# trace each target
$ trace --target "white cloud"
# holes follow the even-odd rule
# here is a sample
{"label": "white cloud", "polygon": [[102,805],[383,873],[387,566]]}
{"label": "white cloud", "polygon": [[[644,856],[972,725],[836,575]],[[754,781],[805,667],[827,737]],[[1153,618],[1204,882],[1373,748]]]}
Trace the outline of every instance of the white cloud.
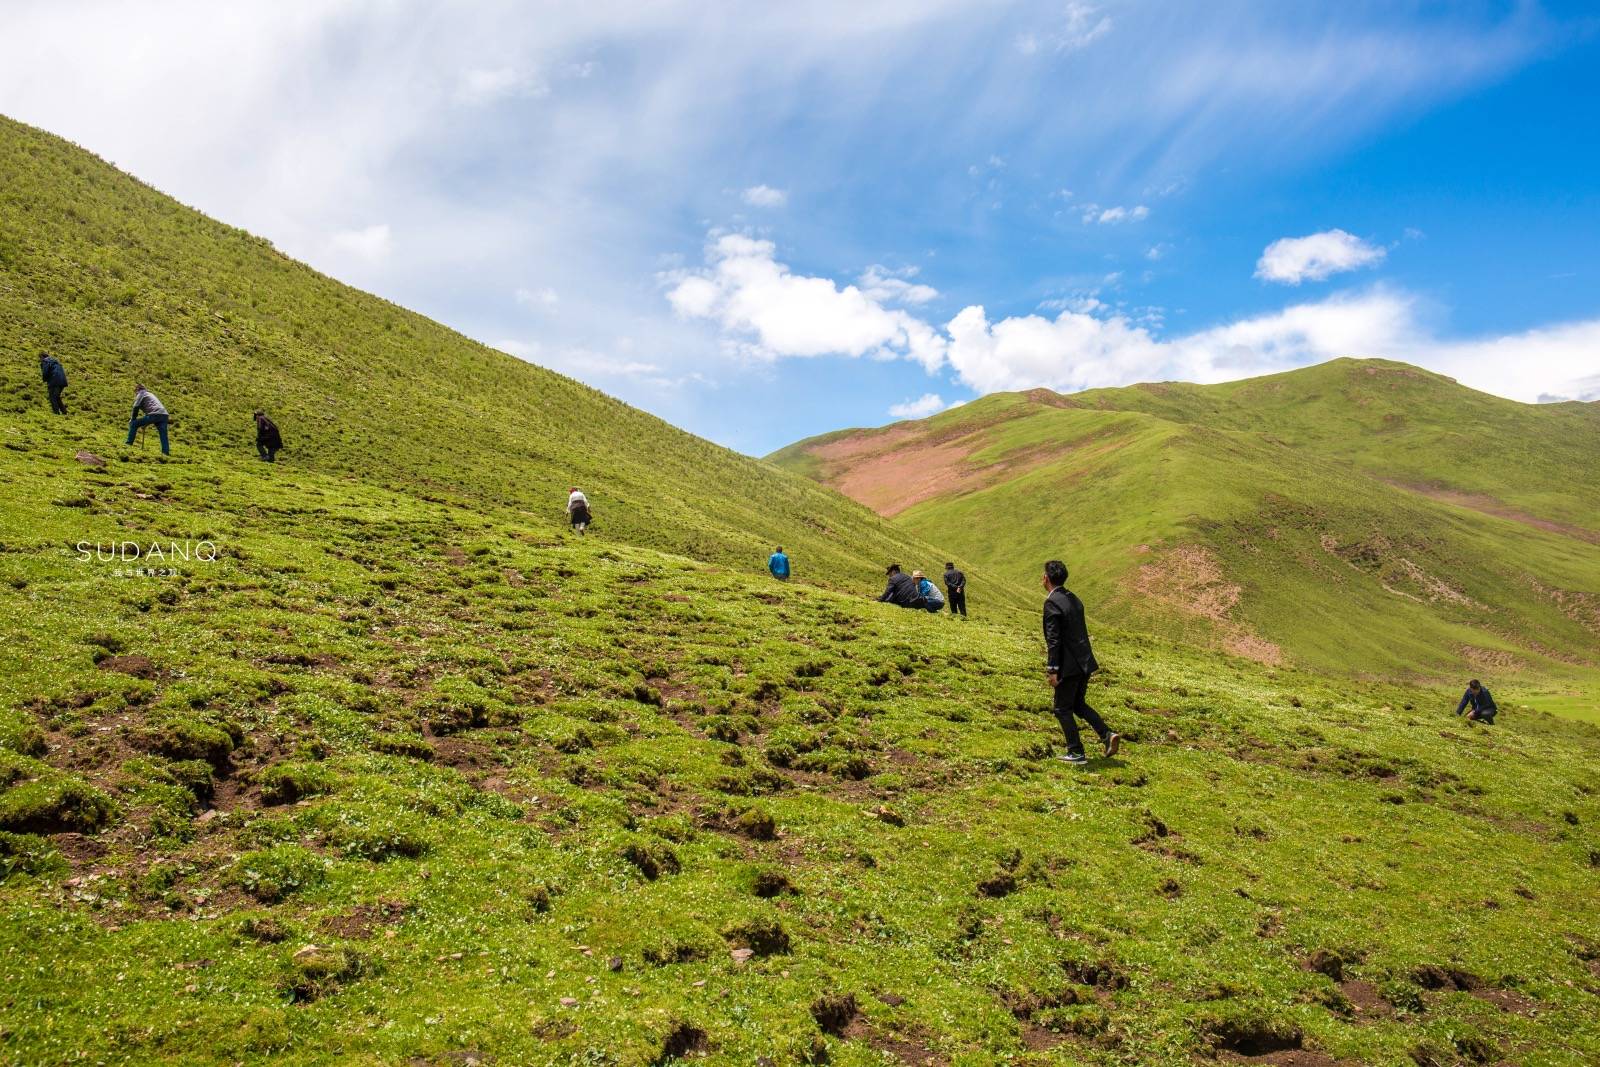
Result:
{"label": "white cloud", "polygon": [[328,242],[334,251],[351,255],[369,261],[377,261],[386,258],[393,250],[391,227],[386,223],[379,223],[361,229],[347,230],[334,233]]}
{"label": "white cloud", "polygon": [[1172,249],[1169,244],[1159,243],[1150,247],[1145,254],[1145,258],[1153,262],[1161,260]]}
{"label": "white cloud", "polygon": [[523,287],[515,290],[515,298],[518,304],[549,308],[553,307],[559,303],[559,294],[552,288],[547,286],[535,289]]}
{"label": "white cloud", "polygon": [[931,326],[900,309],[889,309],[854,285],[839,287],[831,279],[793,274],[786,265],[776,261],[774,243],[740,234],[714,235],[706,251],[707,267],[702,271],[669,275],[664,279],[672,284],[667,296],[677,314],[685,318],[715,320],[724,331],[743,339],[743,354],[761,359],[830,355],[863,356],[905,356],[933,369],[943,361],[943,340]]}
{"label": "white cloud", "polygon": [[915,400],[910,400],[890,406],[887,413],[894,419],[921,419],[935,414],[947,407],[941,396],[935,393],[928,393]]}
{"label": "white cloud", "polygon": [[759,207],[782,207],[787,203],[788,195],[787,191],[761,184],[743,189],[742,198],[747,205]]}
{"label": "white cloud", "polygon": [[1052,320],[1032,314],[989,323],[982,306],[967,307],[948,323],[948,360],[962,382],[980,392],[1047,387],[1062,391],[1162,380],[1218,382],[1286,370],[1343,356],[1388,358],[1408,362],[1451,376],[1472,388],[1527,402],[1557,398],[1593,399],[1600,395],[1600,375],[1595,374],[1595,353],[1600,350],[1600,320],[1590,320],[1495,337],[1461,340],[1438,339],[1425,327],[1415,298],[1381,287],[1364,293],[1343,294],[1165,340],[1156,338],[1145,325],[1125,317],[1067,310]]}
{"label": "white cloud", "polygon": [[1131,221],[1141,221],[1149,216],[1149,208],[1143,204],[1130,207],[1122,206],[1102,207],[1096,204],[1086,204],[1082,210],[1082,221],[1086,224],[1096,223],[1101,224],[1114,224]]}
{"label": "white cloud", "polygon": [[1256,266],[1255,276],[1263,280],[1297,285],[1306,280],[1319,281],[1335,274],[1378,264],[1385,258],[1386,250],[1338,228],[1298,238],[1282,238],[1271,243],[1263,252]]}
{"label": "white cloud", "polygon": [[469,105],[480,106],[518,97],[542,97],[549,94],[549,88],[534,72],[513,67],[501,67],[492,69],[476,68],[464,71],[459,80],[455,95],[458,102]]}
{"label": "white cloud", "polygon": [[897,303],[915,305],[927,303],[938,297],[938,291],[931,286],[910,281],[919,274],[919,268],[911,266],[895,270],[875,264],[868,267],[858,280],[861,287],[868,297],[881,303]]}
{"label": "white cloud", "polygon": [[1065,7],[1062,20],[1059,24],[1037,31],[1026,32],[1017,36],[1015,43],[1018,51],[1025,55],[1033,55],[1046,47],[1058,53],[1082,49],[1110,32],[1113,27],[1112,18],[1100,13],[1100,8],[1080,0],[1071,0]]}

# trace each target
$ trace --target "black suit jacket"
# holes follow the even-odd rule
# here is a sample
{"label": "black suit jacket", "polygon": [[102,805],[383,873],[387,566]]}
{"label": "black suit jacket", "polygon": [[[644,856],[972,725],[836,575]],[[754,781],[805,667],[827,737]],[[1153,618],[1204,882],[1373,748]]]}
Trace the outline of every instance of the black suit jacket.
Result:
{"label": "black suit jacket", "polygon": [[1045,600],[1043,611],[1043,627],[1047,652],[1047,671],[1064,677],[1091,674],[1099,668],[1088,637],[1083,604],[1077,596],[1064,588],[1056,588]]}

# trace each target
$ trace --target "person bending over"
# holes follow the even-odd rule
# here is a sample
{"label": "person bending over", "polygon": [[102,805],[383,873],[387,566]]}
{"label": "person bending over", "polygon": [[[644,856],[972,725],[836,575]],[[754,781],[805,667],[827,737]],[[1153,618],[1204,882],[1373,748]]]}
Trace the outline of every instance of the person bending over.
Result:
{"label": "person bending over", "polygon": [[887,581],[886,588],[877,600],[906,608],[925,608],[925,602],[918,592],[916,583],[911,577],[904,574],[898,564],[891,564],[886,568]]}
{"label": "person bending over", "polygon": [[170,454],[168,433],[169,413],[155,395],[140,384],[136,384],[132,412],[126,444],[133,445],[137,431],[145,426],[152,425],[158,430],[162,454]]}
{"label": "person bending over", "polygon": [[1476,679],[1472,679],[1462,697],[1455,712],[1459,716],[1466,710],[1466,722],[1476,721],[1492,725],[1498,710],[1489,690]]}

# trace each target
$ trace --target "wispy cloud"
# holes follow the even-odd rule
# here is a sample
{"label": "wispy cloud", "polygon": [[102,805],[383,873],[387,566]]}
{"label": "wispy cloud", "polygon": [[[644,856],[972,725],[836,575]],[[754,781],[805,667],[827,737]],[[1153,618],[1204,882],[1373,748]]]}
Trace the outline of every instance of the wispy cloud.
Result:
{"label": "wispy cloud", "polygon": [[865,270],[858,281],[867,296],[880,303],[897,303],[915,305],[928,303],[939,296],[938,290],[931,286],[911,281],[920,273],[917,267],[911,266],[894,270],[875,264]]}
{"label": "wispy cloud", "polygon": [[748,205],[765,208],[770,207],[781,207],[787,204],[788,198],[787,191],[762,184],[745,188],[742,193],[742,199]]}
{"label": "wispy cloud", "polygon": [[935,393],[927,393],[918,398],[893,405],[888,410],[888,416],[897,419],[918,419],[925,418],[944,410],[947,405],[940,395]]}
{"label": "wispy cloud", "polygon": [[1141,221],[1150,216],[1149,208],[1145,205],[1103,207],[1097,204],[1089,203],[1080,208],[1082,220],[1085,224],[1112,224]]}
{"label": "wispy cloud", "polygon": [[1255,277],[1268,281],[1297,285],[1303,282],[1324,280],[1334,274],[1376,265],[1385,258],[1387,251],[1341,229],[1333,229],[1302,237],[1278,239],[1266,247],[1257,263]]}
{"label": "wispy cloud", "polygon": [[516,97],[543,97],[549,94],[550,88],[534,71],[512,67],[475,68],[464,71],[460,76],[455,96],[460,103],[476,106],[481,106]]}
{"label": "wispy cloud", "polygon": [[393,250],[394,245],[390,226],[386,223],[379,223],[362,228],[335,232],[328,241],[333,251],[349,254],[368,261],[376,261],[388,257]]}

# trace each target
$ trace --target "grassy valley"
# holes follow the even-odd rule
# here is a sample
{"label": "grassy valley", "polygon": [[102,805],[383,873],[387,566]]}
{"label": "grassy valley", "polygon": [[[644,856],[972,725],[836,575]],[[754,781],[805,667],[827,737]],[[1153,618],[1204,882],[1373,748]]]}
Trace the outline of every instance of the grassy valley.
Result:
{"label": "grassy valley", "polygon": [[[1065,768],[1043,681],[1030,575],[1006,556],[971,552],[975,615],[969,623],[873,604],[881,559],[943,562],[945,550],[792,473],[740,457],[289,262],[258,240],[198,216],[56,139],[0,123],[0,335],[8,349],[0,458],[0,1064],[734,1064],[1590,1064],[1600,1057],[1600,947],[1590,918],[1600,893],[1600,729],[1504,697],[1500,726],[1474,728],[1451,716],[1455,690],[1408,680],[1355,683],[1287,656],[1277,665],[1134,629],[1097,626],[1094,701],[1129,742],[1120,758]],[[1185,473],[1184,430],[1148,412],[1081,410],[1084,454],[1120,439]],[[173,457],[119,444],[130,377],[143,376],[177,414]],[[48,417],[32,363],[39,346],[60,350],[72,377],[68,418]],[[280,414],[292,451],[269,467],[249,449],[248,412],[259,403]],[[573,481],[592,491],[600,525],[582,540],[561,528],[562,490]],[[1552,588],[1583,588],[1550,530],[1527,533]],[[94,545],[180,545],[187,559],[101,559]],[[1034,400],[1001,397],[951,414],[975,430]],[[779,586],[760,570],[774,541],[795,549],[798,582]],[[1243,482],[1182,483],[1189,499],[1250,499]],[[1243,431],[1215,431],[1217,454],[1274,446]],[[1130,510],[1169,483],[1123,482]],[[1558,611],[1543,642],[1574,657]],[[1461,536],[1499,536],[1487,517],[1463,517]]]}

